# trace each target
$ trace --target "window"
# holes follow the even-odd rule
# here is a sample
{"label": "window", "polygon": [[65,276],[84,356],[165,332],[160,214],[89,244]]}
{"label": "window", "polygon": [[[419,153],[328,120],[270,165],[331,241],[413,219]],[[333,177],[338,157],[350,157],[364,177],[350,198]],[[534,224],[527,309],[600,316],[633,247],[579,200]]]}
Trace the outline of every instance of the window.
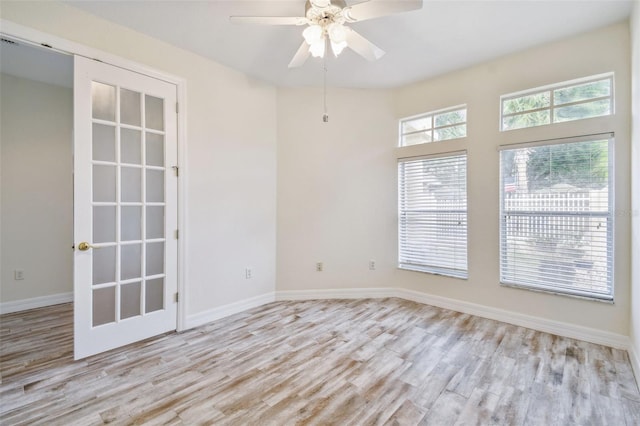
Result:
{"label": "window", "polygon": [[501,216],[500,271],[503,284],[605,300],[613,300],[612,282],[613,246],[612,188],[611,184],[612,168],[612,135],[596,137],[507,147],[501,150]]}
{"label": "window", "polygon": [[613,73],[584,79],[569,81],[542,88],[533,89],[515,94],[501,96],[501,130],[503,131],[602,116],[611,115],[613,111]]}
{"label": "window", "polygon": [[418,116],[408,118],[400,121],[400,146],[407,146],[464,137],[466,136],[466,117],[467,113],[466,106],[461,106],[429,113]]}
{"label": "window", "polygon": [[467,278],[467,209],[466,176],[467,157],[465,152],[446,155],[403,159],[399,160],[399,268],[427,272],[463,278]]}

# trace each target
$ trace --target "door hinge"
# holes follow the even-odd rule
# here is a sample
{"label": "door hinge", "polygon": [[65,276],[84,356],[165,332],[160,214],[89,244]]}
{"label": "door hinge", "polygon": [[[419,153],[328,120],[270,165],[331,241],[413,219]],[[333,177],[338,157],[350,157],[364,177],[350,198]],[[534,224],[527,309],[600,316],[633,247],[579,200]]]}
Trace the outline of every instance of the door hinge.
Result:
{"label": "door hinge", "polygon": [[176,102],[175,108],[175,112],[178,113],[179,113],[179,103]]}
{"label": "door hinge", "polygon": [[174,170],[176,178],[177,177],[179,177],[179,167],[177,166],[172,166],[173,171]]}
{"label": "door hinge", "polygon": [[179,301],[179,293],[176,292],[174,295],[174,300],[177,304]]}
{"label": "door hinge", "polygon": [[175,239],[179,239],[179,230],[176,229],[175,232]]}

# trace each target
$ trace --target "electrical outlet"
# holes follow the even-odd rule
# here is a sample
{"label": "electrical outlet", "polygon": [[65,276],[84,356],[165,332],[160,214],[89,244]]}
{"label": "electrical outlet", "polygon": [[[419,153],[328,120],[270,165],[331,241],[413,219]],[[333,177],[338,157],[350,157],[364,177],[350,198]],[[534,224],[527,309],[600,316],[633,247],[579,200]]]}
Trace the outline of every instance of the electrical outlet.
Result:
{"label": "electrical outlet", "polygon": [[318,272],[322,272],[323,270],[323,262],[317,262],[316,265],[316,271]]}
{"label": "electrical outlet", "polygon": [[370,260],[369,263],[369,270],[375,270],[376,268],[376,264],[375,260]]}
{"label": "electrical outlet", "polygon": [[24,280],[24,271],[22,270],[14,270],[14,280]]}
{"label": "electrical outlet", "polygon": [[247,267],[246,269],[245,267],[245,278],[247,279],[251,279],[253,275],[253,272],[251,267]]}

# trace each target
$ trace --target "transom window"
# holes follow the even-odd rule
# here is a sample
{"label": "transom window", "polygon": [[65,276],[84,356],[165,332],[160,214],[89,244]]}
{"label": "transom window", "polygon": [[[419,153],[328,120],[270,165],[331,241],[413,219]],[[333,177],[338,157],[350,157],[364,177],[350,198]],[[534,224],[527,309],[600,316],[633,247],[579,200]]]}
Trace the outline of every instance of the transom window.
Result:
{"label": "transom window", "polygon": [[466,123],[467,113],[467,109],[465,105],[432,112],[404,119],[400,121],[400,146],[408,146],[433,142],[457,138],[466,137],[467,133]]}
{"label": "transom window", "polygon": [[613,114],[614,108],[613,83],[613,74],[611,73],[584,79],[568,81],[541,88],[537,88],[517,93],[501,96],[501,130],[504,131],[570,121]]}
{"label": "transom window", "polygon": [[612,189],[612,134],[593,137],[504,147],[501,151],[500,279],[503,284],[605,300],[613,300],[613,240]]}

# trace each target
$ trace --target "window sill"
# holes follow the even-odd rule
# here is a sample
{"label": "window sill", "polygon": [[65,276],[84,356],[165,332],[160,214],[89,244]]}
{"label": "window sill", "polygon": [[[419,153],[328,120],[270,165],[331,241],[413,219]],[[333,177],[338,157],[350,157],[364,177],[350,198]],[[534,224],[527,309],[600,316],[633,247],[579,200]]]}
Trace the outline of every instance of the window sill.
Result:
{"label": "window sill", "polygon": [[423,273],[451,278],[459,279],[467,281],[468,279],[468,274],[456,274],[448,271],[428,268],[424,268],[417,266],[399,265],[398,269],[407,271]]}
{"label": "window sill", "polygon": [[557,289],[549,289],[540,287],[536,287],[520,284],[510,283],[504,282],[500,282],[501,287],[506,287],[548,294],[567,297],[584,300],[609,304],[615,304],[613,297],[601,296],[594,296],[585,294],[565,292]]}

